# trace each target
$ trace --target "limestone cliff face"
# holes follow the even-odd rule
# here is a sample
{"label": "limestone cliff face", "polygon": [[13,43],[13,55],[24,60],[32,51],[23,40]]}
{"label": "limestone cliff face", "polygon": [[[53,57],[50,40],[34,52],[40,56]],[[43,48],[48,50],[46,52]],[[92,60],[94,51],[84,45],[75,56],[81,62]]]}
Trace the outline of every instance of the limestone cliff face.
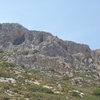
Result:
{"label": "limestone cliff face", "polygon": [[0,47],[9,52],[13,52],[12,57],[18,64],[22,64],[26,66],[27,67],[32,67],[40,69],[44,69],[53,68],[56,70],[60,71],[62,73],[70,73],[72,68],[71,66],[73,66],[85,68],[89,69],[90,68],[97,68],[99,64],[98,65],[100,58],[100,52],[91,50],[88,45],[81,44],[70,41],[64,41],[55,36],[54,37],[51,33],[39,31],[35,31],[29,30],[25,28],[19,24],[15,23],[3,23],[5,24],[0,24]]}
{"label": "limestone cliff face", "polygon": [[100,49],[99,49],[92,51],[92,56],[94,60],[94,64],[99,71],[100,69]]}

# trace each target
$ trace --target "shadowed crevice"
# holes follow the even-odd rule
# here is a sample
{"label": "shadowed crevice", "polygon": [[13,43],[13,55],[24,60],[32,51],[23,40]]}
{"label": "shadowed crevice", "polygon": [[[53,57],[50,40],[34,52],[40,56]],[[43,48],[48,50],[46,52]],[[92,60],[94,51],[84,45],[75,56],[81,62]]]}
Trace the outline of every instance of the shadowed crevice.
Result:
{"label": "shadowed crevice", "polygon": [[25,41],[25,37],[23,36],[24,37],[20,37],[16,38],[13,42],[13,45],[20,45],[21,44]]}

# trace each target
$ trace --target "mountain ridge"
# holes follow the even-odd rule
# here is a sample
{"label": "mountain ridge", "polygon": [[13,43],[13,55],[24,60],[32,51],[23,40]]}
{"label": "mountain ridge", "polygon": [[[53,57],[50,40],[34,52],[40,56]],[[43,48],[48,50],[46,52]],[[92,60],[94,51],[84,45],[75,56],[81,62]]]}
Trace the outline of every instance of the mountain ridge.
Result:
{"label": "mountain ridge", "polygon": [[26,28],[19,24],[10,23],[6,23],[4,24],[0,24],[0,100],[99,100],[100,98],[100,50],[91,50],[89,46],[88,45],[76,43],[72,41],[65,41],[61,39],[60,39],[56,36],[54,36],[50,33],[42,31],[34,31],[26,29]]}
{"label": "mountain ridge", "polygon": [[[69,65],[69,66],[73,64],[76,66],[83,66],[85,69],[87,66],[94,67],[98,67],[93,65],[95,61],[94,61],[93,52],[96,52],[96,50],[94,51],[92,51],[88,45],[84,44],[74,43],[76,42],[70,41],[65,41],[61,39],[60,39],[56,36],[54,36],[50,33],[45,32],[41,31],[32,31],[27,29],[21,25],[16,23],[2,23],[4,24],[0,24],[0,47],[8,51],[20,51],[26,49],[24,50],[29,51],[29,54],[32,55],[32,53],[35,49],[39,55],[37,56],[42,55],[49,57],[62,57],[64,60],[65,64]],[[98,53],[94,53],[94,55],[96,58],[95,54],[98,55],[96,54]]]}

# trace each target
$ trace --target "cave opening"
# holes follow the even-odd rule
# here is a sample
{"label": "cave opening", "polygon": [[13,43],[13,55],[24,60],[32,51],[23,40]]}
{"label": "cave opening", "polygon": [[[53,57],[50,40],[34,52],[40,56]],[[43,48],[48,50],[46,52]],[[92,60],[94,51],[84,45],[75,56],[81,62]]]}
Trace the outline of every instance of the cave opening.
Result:
{"label": "cave opening", "polygon": [[25,37],[23,36],[24,37],[20,37],[16,38],[13,42],[13,45],[20,45],[21,44],[25,41]]}

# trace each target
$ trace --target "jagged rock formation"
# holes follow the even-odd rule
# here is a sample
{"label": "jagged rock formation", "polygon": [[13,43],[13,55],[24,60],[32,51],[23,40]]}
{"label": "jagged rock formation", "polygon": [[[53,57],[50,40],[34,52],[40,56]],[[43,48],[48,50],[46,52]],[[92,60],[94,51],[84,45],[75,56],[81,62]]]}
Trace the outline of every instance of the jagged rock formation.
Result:
{"label": "jagged rock formation", "polygon": [[[92,51],[89,47],[88,45],[80,44],[70,41],[64,41],[53,35],[49,33],[40,31],[35,31],[29,30],[25,28],[19,24],[15,23],[3,23],[5,24],[0,24],[0,47],[4,50],[9,52],[13,52],[11,56],[10,55],[10,60],[13,59],[11,60],[17,63],[18,64],[26,66],[24,67],[29,67],[41,69],[47,69],[52,68],[61,73],[64,74],[72,75],[73,69],[72,65],[73,66],[75,66],[75,68],[92,69],[100,69],[100,50]],[[9,56],[7,59],[9,60]]]}

